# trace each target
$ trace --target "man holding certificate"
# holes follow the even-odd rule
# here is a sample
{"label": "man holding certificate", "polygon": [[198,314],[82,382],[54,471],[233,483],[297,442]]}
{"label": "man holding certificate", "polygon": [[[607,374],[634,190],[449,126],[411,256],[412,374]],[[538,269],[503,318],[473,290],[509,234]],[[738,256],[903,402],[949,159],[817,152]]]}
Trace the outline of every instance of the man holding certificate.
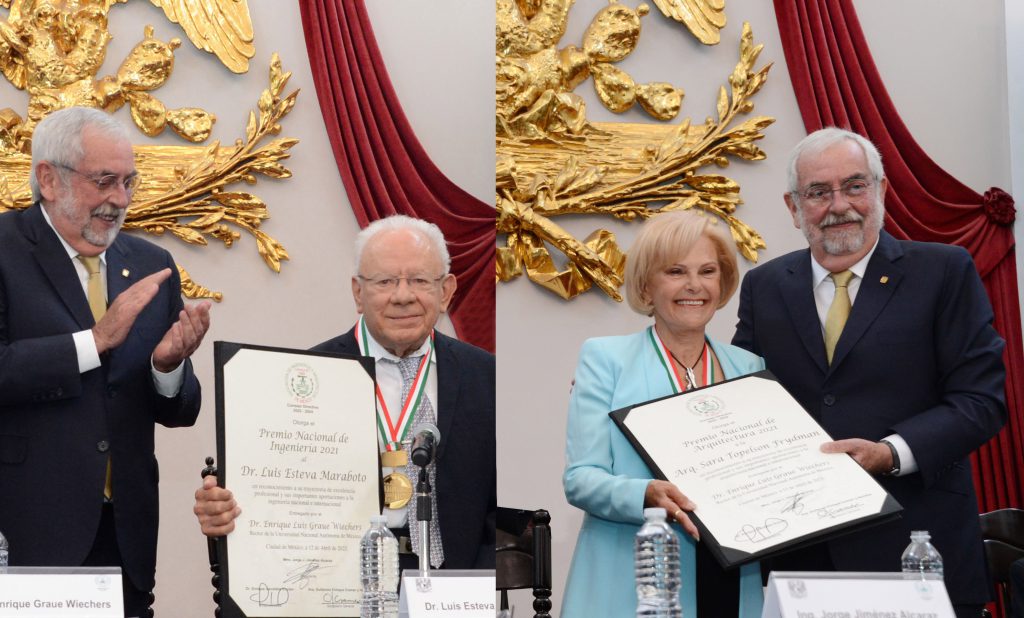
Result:
{"label": "man holding certificate", "polygon": [[[400,567],[417,568],[418,530],[412,493],[420,470],[408,457],[414,431],[425,422],[438,427],[441,442],[428,471],[435,496],[430,531],[430,562],[433,567],[461,569],[494,568],[496,495],[495,490],[495,363],[493,355],[434,331],[435,324],[457,288],[444,238],[438,226],[398,214],[372,223],[358,234],[355,244],[356,274],[352,280],[353,295],[361,317],[349,332],[316,346],[313,351],[375,358],[378,438],[385,489],[385,516],[400,542]],[[216,486],[214,477],[208,477],[196,495],[195,511],[205,535],[218,536],[231,532],[240,511],[229,490]]]}
{"label": "man holding certificate", "polygon": [[848,453],[904,507],[902,519],[843,536],[774,559],[771,565],[775,570],[897,571],[911,530],[928,530],[944,560],[946,586],[959,616],[977,618],[989,596],[969,454],[997,433],[1005,422],[1003,341],[992,327],[993,313],[968,252],[958,247],[897,240],[882,230],[886,181],[877,149],[861,135],[830,127],[811,134],[798,144],[791,157],[786,202],[795,224],[806,236],[810,248],[782,256],[750,271],[742,282],[736,344],[764,357],[768,368],[835,440],[821,450]]}

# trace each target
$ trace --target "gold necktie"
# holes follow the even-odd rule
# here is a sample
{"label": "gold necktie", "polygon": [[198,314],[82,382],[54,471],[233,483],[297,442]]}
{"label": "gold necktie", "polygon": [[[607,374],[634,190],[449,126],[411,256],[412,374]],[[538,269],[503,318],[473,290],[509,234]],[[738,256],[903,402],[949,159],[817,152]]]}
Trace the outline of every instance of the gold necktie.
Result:
{"label": "gold necktie", "polygon": [[77,257],[84,265],[89,275],[87,287],[87,296],[89,305],[94,318],[97,322],[104,316],[106,309],[106,296],[105,283],[101,275],[100,268],[100,258],[97,256],[88,257],[80,255]]}
{"label": "gold necktie", "polygon": [[[94,318],[98,322],[106,312],[106,295],[105,284],[100,271],[100,259],[97,255],[90,257],[79,255],[78,258],[86,268],[89,276],[87,286],[87,296],[89,305]],[[112,483],[111,460],[108,454],[105,482],[103,493],[106,499],[112,499]]]}
{"label": "gold necktie", "polygon": [[827,314],[825,324],[825,344],[828,363],[831,364],[836,346],[850,313],[851,303],[848,291],[848,285],[853,276],[851,271],[847,270],[839,273],[834,273],[830,276],[835,285],[835,294]]}

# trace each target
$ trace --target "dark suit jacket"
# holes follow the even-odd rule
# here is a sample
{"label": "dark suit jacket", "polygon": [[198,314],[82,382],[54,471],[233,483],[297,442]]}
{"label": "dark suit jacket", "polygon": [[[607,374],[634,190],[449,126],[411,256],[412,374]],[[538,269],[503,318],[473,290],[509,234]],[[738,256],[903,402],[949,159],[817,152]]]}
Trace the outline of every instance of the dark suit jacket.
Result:
{"label": "dark suit jacket", "polygon": [[[495,440],[495,357],[483,350],[435,332],[435,348],[437,363],[438,400],[436,404],[437,422],[441,440],[436,459],[436,485],[434,489],[445,556],[444,568],[452,569],[494,568],[496,499]],[[312,350],[338,354],[361,355],[353,331],[316,345]]]}
{"label": "dark suit jacket", "polygon": [[0,214],[0,530],[9,538],[11,565],[80,566],[93,544],[100,519],[107,457],[111,455],[115,521],[126,574],[141,591],[153,587],[158,523],[158,467],[154,452],[154,423],[183,427],[194,423],[200,407],[200,389],[189,362],[185,362],[185,380],[177,398],[165,398],[155,392],[151,375],[151,353],[182,309],[179,278],[171,255],[151,243],[121,234],[107,251],[107,289],[110,302],[137,280],[169,266],[173,273],[138,317],[125,343],[101,357],[102,367],[80,374],[71,333],[91,328],[95,324],[77,273],[55,232],[46,224],[38,204],[25,211]]}
{"label": "dark suit jacket", "polygon": [[989,596],[969,454],[997,433],[1005,422],[1003,341],[992,327],[993,312],[969,254],[959,247],[897,240],[884,232],[869,263],[830,368],[826,361],[822,331],[812,294],[809,250],[784,255],[750,271],[742,283],[737,331],[733,343],[764,357],[767,367],[835,440],[856,437],[876,441],[895,432],[908,442],[921,471],[901,477],[878,477],[879,482],[905,507],[902,520],[840,537],[827,543],[833,562],[838,570],[897,571],[911,530],[928,530],[944,561],[946,585],[954,603],[982,603]]}

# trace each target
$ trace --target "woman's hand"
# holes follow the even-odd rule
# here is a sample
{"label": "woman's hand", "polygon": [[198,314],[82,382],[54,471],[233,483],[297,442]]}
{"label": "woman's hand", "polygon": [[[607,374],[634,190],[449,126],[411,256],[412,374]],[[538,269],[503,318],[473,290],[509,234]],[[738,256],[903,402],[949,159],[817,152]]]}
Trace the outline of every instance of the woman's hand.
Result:
{"label": "woman's hand", "polygon": [[644,504],[645,508],[659,507],[665,509],[669,520],[673,520],[679,523],[686,532],[699,542],[699,533],[697,528],[685,513],[695,510],[696,504],[684,495],[677,486],[669,482],[660,480],[652,480],[646,487]]}

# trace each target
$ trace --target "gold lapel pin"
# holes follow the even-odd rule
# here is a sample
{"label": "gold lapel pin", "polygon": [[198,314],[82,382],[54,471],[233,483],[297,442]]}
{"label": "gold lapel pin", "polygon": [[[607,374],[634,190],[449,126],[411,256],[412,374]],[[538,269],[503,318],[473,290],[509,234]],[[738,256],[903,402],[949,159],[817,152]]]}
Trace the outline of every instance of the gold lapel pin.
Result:
{"label": "gold lapel pin", "polygon": [[882,284],[886,284],[888,282],[889,278],[888,276],[882,276],[880,279],[880,283]]}
{"label": "gold lapel pin", "polygon": [[121,272],[122,276],[126,278],[129,277],[130,273],[130,272],[127,268],[123,268]]}

